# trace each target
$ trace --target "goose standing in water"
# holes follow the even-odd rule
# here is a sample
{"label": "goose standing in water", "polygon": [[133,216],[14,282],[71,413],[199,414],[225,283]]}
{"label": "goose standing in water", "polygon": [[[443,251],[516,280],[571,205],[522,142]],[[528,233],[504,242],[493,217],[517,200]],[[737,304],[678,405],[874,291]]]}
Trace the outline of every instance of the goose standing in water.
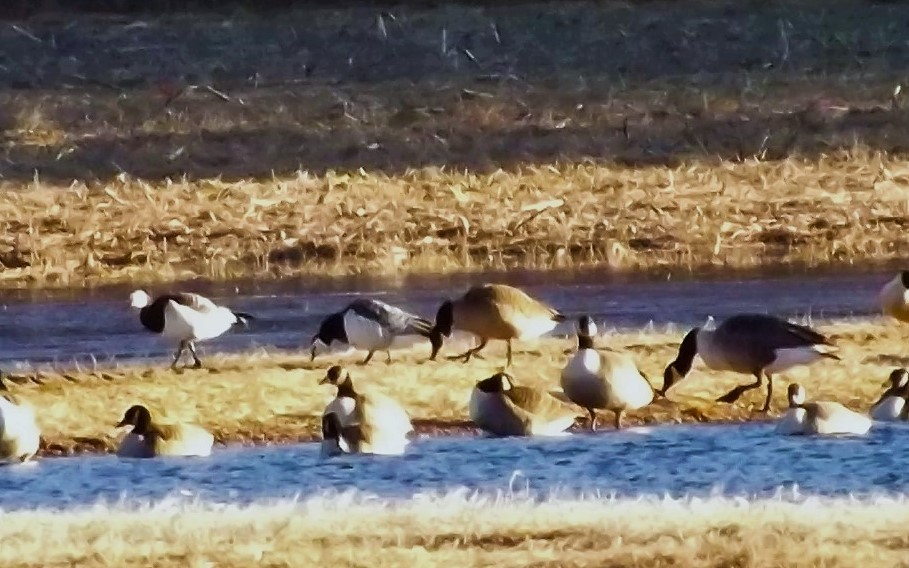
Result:
{"label": "goose standing in water", "polygon": [[438,310],[434,326],[431,331],[432,352],[430,360],[434,360],[443,344],[443,337],[449,337],[454,329],[470,332],[478,337],[480,342],[477,346],[453,358],[462,358],[465,363],[484,348],[490,339],[506,340],[507,346],[506,368],[512,365],[512,339],[534,339],[553,330],[558,323],[565,320],[565,316],[516,288],[499,284],[485,284],[472,287],[458,299],[445,301]]}
{"label": "goose standing in water", "polygon": [[311,343],[311,360],[314,360],[319,349],[326,349],[335,341],[350,345],[355,348],[368,351],[366,358],[362,361],[363,365],[368,364],[376,351],[385,351],[387,355],[387,363],[391,363],[390,347],[395,338],[400,336],[417,335],[429,338],[432,327],[432,322],[381,301],[373,299],[356,299],[340,311],[327,316],[322,322],[318,332],[313,337]]}
{"label": "goose standing in water", "polygon": [[130,294],[130,303],[132,308],[138,311],[141,324],[149,331],[179,343],[171,368],[176,367],[184,351],[188,350],[194,361],[193,368],[201,368],[202,364],[196,352],[195,342],[211,339],[221,335],[237,324],[248,325],[249,320],[255,319],[250,314],[232,311],[228,308],[216,305],[209,299],[195,293],[177,293],[158,296],[153,300],[144,290],[136,290]]}
{"label": "goose standing in water", "polygon": [[[27,403],[18,403],[15,398],[7,392],[3,392],[0,396],[0,460],[11,461],[26,463],[38,452],[40,441],[40,431],[37,425],[33,409]],[[0,391],[9,391],[2,379],[2,372],[0,372]]]}
{"label": "goose standing in water", "polygon": [[596,326],[590,317],[586,315],[579,318],[577,334],[578,349],[561,373],[561,387],[567,398],[587,411],[590,417],[591,430],[595,430],[597,421],[596,409],[603,409],[613,411],[615,418],[615,429],[621,429],[624,411],[639,409],[651,403],[654,397],[653,388],[637,367],[631,357],[626,354],[612,351],[599,352],[594,348],[593,340],[597,332]]}
{"label": "goose standing in water", "polygon": [[881,289],[878,298],[883,313],[903,322],[909,322],[909,271],[905,270],[900,272]]}
{"label": "goose standing in water", "polygon": [[212,434],[195,424],[181,423],[168,423],[155,419],[147,407],[142,405],[133,405],[124,413],[123,417],[116,427],[132,426],[132,429],[121,442],[117,452],[119,457],[140,458],[150,458],[158,456],[192,456],[205,457],[211,454],[214,439]]}
{"label": "goose standing in water", "polygon": [[778,422],[777,431],[788,435],[809,434],[825,435],[848,434],[862,435],[868,432],[872,425],[872,421],[869,417],[851,410],[839,403],[830,401],[806,402],[806,393],[804,387],[796,383],[791,383],[788,388],[789,409]]}
{"label": "goose standing in water", "polygon": [[363,392],[356,389],[348,371],[341,366],[335,365],[329,369],[319,384],[329,384],[337,387],[336,397],[327,405],[323,413],[323,454],[339,453],[334,449],[351,453],[366,453],[386,455],[402,455],[409,442],[409,436],[413,429],[410,419],[406,411],[394,400],[378,392]]}
{"label": "goose standing in water", "polygon": [[899,421],[906,420],[909,409],[907,402],[909,398],[909,372],[904,368],[898,368],[891,372],[885,385],[887,388],[872,406],[869,413],[872,419],[880,421]]}
{"label": "goose standing in water", "polygon": [[577,413],[546,391],[523,386],[515,385],[512,377],[504,372],[500,372],[488,378],[477,382],[471,393],[469,404],[469,414],[472,421],[481,429],[490,434],[497,436],[510,436],[559,435],[573,425]]}
{"label": "goose standing in water", "polygon": [[839,360],[838,356],[827,350],[835,346],[830,340],[820,333],[808,327],[791,323],[783,319],[761,314],[741,314],[727,318],[714,331],[694,327],[684,337],[679,347],[677,358],[666,367],[664,374],[664,384],[659,394],[665,397],[667,390],[690,372],[695,355],[700,355],[707,367],[714,370],[754,375],[756,381],[751,384],[738,386],[716,400],[719,402],[733,403],[745,392],[762,386],[765,376],[767,380],[767,393],[762,412],[769,412],[773,390],[773,375],[799,365],[807,365],[825,358]]}

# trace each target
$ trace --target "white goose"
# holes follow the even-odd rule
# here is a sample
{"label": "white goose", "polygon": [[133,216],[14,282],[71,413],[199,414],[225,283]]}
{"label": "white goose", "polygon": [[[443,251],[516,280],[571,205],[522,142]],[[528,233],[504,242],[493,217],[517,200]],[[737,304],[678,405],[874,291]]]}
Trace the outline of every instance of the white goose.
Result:
{"label": "white goose", "polygon": [[[36,423],[33,409],[27,404],[17,404],[12,395],[0,395],[0,459],[8,461],[27,462],[38,452],[40,440],[40,431]],[[0,390],[7,391],[7,387],[0,376]]]}
{"label": "white goose", "polygon": [[586,409],[590,417],[592,430],[596,429],[596,409],[605,409],[614,412],[616,429],[621,429],[624,411],[639,409],[651,403],[654,397],[653,388],[637,367],[631,357],[626,354],[613,351],[598,352],[594,347],[593,340],[597,332],[596,326],[589,316],[585,315],[579,319],[577,335],[578,341],[578,349],[561,373],[561,387],[567,398],[579,406]]}
{"label": "white goose", "polygon": [[823,435],[849,434],[860,435],[866,434],[873,424],[869,417],[851,410],[839,403],[830,401],[806,402],[806,392],[803,386],[793,382],[788,388],[789,409],[780,419],[777,424],[777,431],[782,434],[789,435],[808,435],[812,434]]}
{"label": "white goose", "polygon": [[906,420],[907,402],[909,398],[909,372],[904,368],[899,368],[892,371],[884,385],[888,387],[881,396],[872,406],[869,414],[874,420],[883,421],[901,421]]}
{"label": "white goose", "polygon": [[136,290],[130,294],[130,303],[132,308],[139,311],[139,318],[142,325],[149,331],[179,343],[171,368],[176,367],[184,351],[188,350],[193,358],[195,368],[200,368],[202,364],[196,352],[195,342],[211,339],[221,335],[237,324],[248,325],[248,321],[254,319],[250,314],[232,311],[228,308],[219,306],[203,296],[192,293],[178,293],[161,295],[153,300],[144,290]]}

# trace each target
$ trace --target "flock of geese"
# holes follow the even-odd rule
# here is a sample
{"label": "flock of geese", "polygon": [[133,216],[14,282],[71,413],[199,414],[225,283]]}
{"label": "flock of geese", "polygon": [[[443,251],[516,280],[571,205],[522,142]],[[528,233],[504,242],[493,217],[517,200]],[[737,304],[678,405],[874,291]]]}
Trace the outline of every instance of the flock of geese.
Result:
{"label": "flock of geese", "polygon": [[[662,386],[655,389],[627,353],[594,347],[597,327],[589,316],[583,315],[576,320],[577,349],[560,372],[560,392],[519,385],[507,371],[512,363],[512,342],[540,337],[552,330],[567,317],[517,288],[496,283],[475,286],[456,299],[443,301],[433,322],[376,299],[356,299],[339,312],[326,316],[310,343],[311,360],[337,342],[368,352],[361,364],[368,364],[377,351],[385,351],[391,364],[390,348],[396,337],[421,335],[431,343],[430,361],[436,359],[445,341],[456,330],[471,334],[479,340],[474,347],[449,359],[471,360],[493,339],[507,342],[505,369],[476,383],[469,398],[469,417],[480,429],[493,436],[561,435],[574,424],[581,408],[588,414],[591,431],[597,428],[598,411],[613,412],[615,429],[622,428],[623,413],[648,406],[690,373],[696,355],[711,369],[753,376],[754,382],[738,386],[716,400],[732,404],[747,391],[767,386],[763,412],[770,411],[775,375],[793,367],[827,359],[839,359],[832,341],[814,329],[764,314],[736,314],[711,329],[696,327],[683,336],[675,359],[665,367]],[[322,455],[329,456],[347,453],[402,454],[414,432],[409,415],[398,402],[380,392],[355,386],[349,369],[334,364],[319,383],[332,386],[337,392],[322,414]],[[176,344],[172,367],[188,352],[194,368],[203,366],[194,344],[220,335],[237,325],[248,325],[255,316],[223,307],[196,293],[175,293],[153,297],[139,289],[129,296],[143,328]],[[781,434],[865,434],[876,420],[907,420],[909,413],[909,371],[899,368],[890,373],[884,392],[865,415],[832,401],[808,401],[803,385],[788,384],[788,408],[776,424]],[[116,426],[132,428],[121,440],[117,455],[141,458],[163,455],[209,456],[214,437],[198,425],[171,422],[139,403],[128,408]],[[7,392],[0,399],[0,459],[27,462],[38,450],[40,434],[31,407]],[[903,271],[885,285],[878,296],[883,313],[909,323],[909,271]]]}

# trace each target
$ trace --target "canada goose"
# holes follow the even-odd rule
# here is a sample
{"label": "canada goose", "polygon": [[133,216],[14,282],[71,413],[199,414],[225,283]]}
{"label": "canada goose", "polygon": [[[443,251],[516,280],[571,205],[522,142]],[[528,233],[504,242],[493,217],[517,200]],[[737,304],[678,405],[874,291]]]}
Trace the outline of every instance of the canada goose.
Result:
{"label": "canada goose", "polygon": [[[40,440],[40,432],[36,422],[33,409],[26,403],[18,403],[12,395],[4,393],[0,398],[0,459],[10,461],[27,462],[38,452]],[[2,380],[2,373],[0,373],[0,390],[7,391],[7,387]]]}
{"label": "canada goose", "polygon": [[432,325],[429,321],[396,307],[375,299],[356,299],[340,311],[327,316],[321,323],[318,333],[313,336],[311,343],[311,360],[315,359],[318,348],[327,348],[335,341],[348,344],[356,348],[368,351],[366,358],[362,362],[363,366],[369,362],[376,351],[383,350],[387,352],[387,363],[391,363],[390,346],[397,336],[418,335],[429,338]]}
{"label": "canada goose", "polygon": [[[778,432],[786,434],[816,434],[823,435],[846,434],[866,434],[873,424],[869,417],[851,410],[839,403],[827,401],[817,402],[806,402],[806,393],[804,387],[796,383],[791,383],[788,388],[789,409],[778,426]],[[801,432],[798,427],[798,423],[802,425]]]}
{"label": "canada goose", "polygon": [[651,385],[638,369],[631,357],[626,354],[613,351],[598,352],[594,347],[593,340],[597,332],[596,326],[589,316],[585,315],[579,319],[577,335],[578,341],[578,349],[561,373],[561,388],[569,400],[587,410],[590,416],[591,430],[595,430],[597,421],[596,409],[605,409],[614,412],[616,429],[621,429],[622,418],[625,411],[641,408],[649,404],[654,399],[654,392]]}
{"label": "canada goose", "polygon": [[755,383],[737,386],[728,393],[718,398],[718,402],[733,403],[746,391],[762,386],[764,375],[767,379],[767,394],[762,411],[769,412],[773,389],[772,375],[798,365],[807,365],[824,358],[839,360],[838,356],[824,350],[833,346],[832,342],[822,334],[808,327],[795,324],[772,316],[760,314],[740,314],[727,318],[714,331],[695,327],[687,333],[680,344],[677,358],[665,368],[663,388],[658,393],[664,397],[670,387],[689,374],[695,355],[700,355],[706,366],[714,370],[751,374],[757,379]]}
{"label": "canada goose", "polygon": [[116,427],[133,426],[131,432],[122,440],[117,452],[119,457],[142,458],[149,458],[157,456],[194,456],[205,457],[211,454],[213,442],[213,435],[197,425],[184,423],[165,423],[154,419],[148,408],[142,405],[133,405],[124,413],[123,417]]}
{"label": "canada goose", "polygon": [[879,294],[879,302],[883,313],[903,322],[909,322],[909,270],[904,270],[900,272],[884,286]]}
{"label": "canada goose", "polygon": [[904,368],[899,368],[892,371],[884,384],[887,388],[873,405],[870,410],[870,415],[874,420],[885,421],[895,421],[906,420],[906,413],[909,408],[907,401],[909,397],[909,372]]}
{"label": "canada goose", "polygon": [[136,290],[130,294],[130,303],[132,308],[138,310],[141,324],[149,331],[179,342],[171,368],[176,367],[184,350],[189,350],[194,360],[193,368],[200,368],[202,364],[195,351],[195,342],[218,337],[237,324],[248,325],[248,321],[254,319],[250,314],[234,312],[227,308],[216,305],[210,300],[200,295],[192,293],[178,293],[161,295],[153,300],[144,290]]}
{"label": "canada goose", "polygon": [[329,369],[319,384],[330,384],[337,387],[336,396],[326,407],[322,415],[335,414],[340,429],[339,433],[353,452],[389,455],[403,454],[409,441],[409,434],[414,430],[407,412],[394,400],[378,392],[363,392],[355,389],[349,372],[343,366],[335,365]]}
{"label": "canada goose", "polygon": [[574,424],[576,414],[572,409],[546,391],[515,385],[512,377],[504,372],[500,372],[488,378],[478,381],[472,391],[469,402],[469,414],[471,419],[479,428],[492,435],[501,436],[559,435]]}
{"label": "canada goose", "polygon": [[490,339],[501,339],[507,342],[507,368],[512,364],[512,340],[536,338],[554,329],[558,322],[565,321],[565,316],[514,287],[498,284],[485,284],[472,287],[458,299],[445,301],[438,310],[434,326],[431,331],[432,353],[430,359],[434,360],[443,344],[443,336],[449,338],[454,328],[479,336],[480,344],[455,358],[462,358],[466,362],[485,347]]}

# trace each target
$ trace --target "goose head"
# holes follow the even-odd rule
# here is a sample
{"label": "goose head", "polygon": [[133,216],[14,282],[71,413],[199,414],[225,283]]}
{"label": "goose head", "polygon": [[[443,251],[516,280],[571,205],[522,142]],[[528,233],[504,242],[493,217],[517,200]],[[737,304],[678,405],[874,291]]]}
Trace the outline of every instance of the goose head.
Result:
{"label": "goose head", "polygon": [[481,391],[487,393],[497,393],[506,392],[514,388],[514,380],[510,375],[504,372],[499,372],[486,379],[482,380],[477,383],[477,388]]}
{"label": "goose head", "polygon": [[142,405],[133,405],[124,413],[123,417],[116,427],[134,426],[132,432],[139,435],[145,435],[149,430],[152,422],[150,410]]}
{"label": "goose head", "polygon": [[803,406],[806,401],[806,392],[803,386],[797,383],[790,383],[787,389],[787,400],[788,398],[790,408],[797,408]]}
{"label": "goose head", "polygon": [[578,319],[577,326],[578,349],[593,349],[593,339],[597,334],[597,327],[592,318],[588,315],[583,315]]}
{"label": "goose head", "polygon": [[330,384],[337,387],[337,392],[338,396],[353,396],[356,394],[354,390],[352,380],[349,371],[341,365],[334,365],[327,371],[325,376],[319,382],[320,385]]}
{"label": "goose head", "polygon": [[665,397],[669,388],[682,379],[689,373],[692,367],[694,358],[697,354],[698,350],[697,338],[701,328],[696,327],[690,330],[684,337],[679,347],[676,359],[667,366],[664,372],[663,387],[655,392],[657,394]]}
{"label": "goose head", "polygon": [[897,368],[892,371],[882,386],[887,388],[892,392],[898,391],[906,387],[909,382],[909,371],[904,368]]}
{"label": "goose head", "polygon": [[438,309],[433,328],[431,329],[429,338],[432,346],[432,352],[429,360],[435,360],[436,357],[444,342],[444,337],[450,337],[454,323],[454,311],[452,302],[449,300],[443,303]]}
{"label": "goose head", "polygon": [[337,313],[329,316],[323,320],[317,333],[312,337],[311,344],[311,362],[319,354],[323,353],[328,350],[334,341],[348,342],[348,340],[344,325],[344,319],[342,313]]}

